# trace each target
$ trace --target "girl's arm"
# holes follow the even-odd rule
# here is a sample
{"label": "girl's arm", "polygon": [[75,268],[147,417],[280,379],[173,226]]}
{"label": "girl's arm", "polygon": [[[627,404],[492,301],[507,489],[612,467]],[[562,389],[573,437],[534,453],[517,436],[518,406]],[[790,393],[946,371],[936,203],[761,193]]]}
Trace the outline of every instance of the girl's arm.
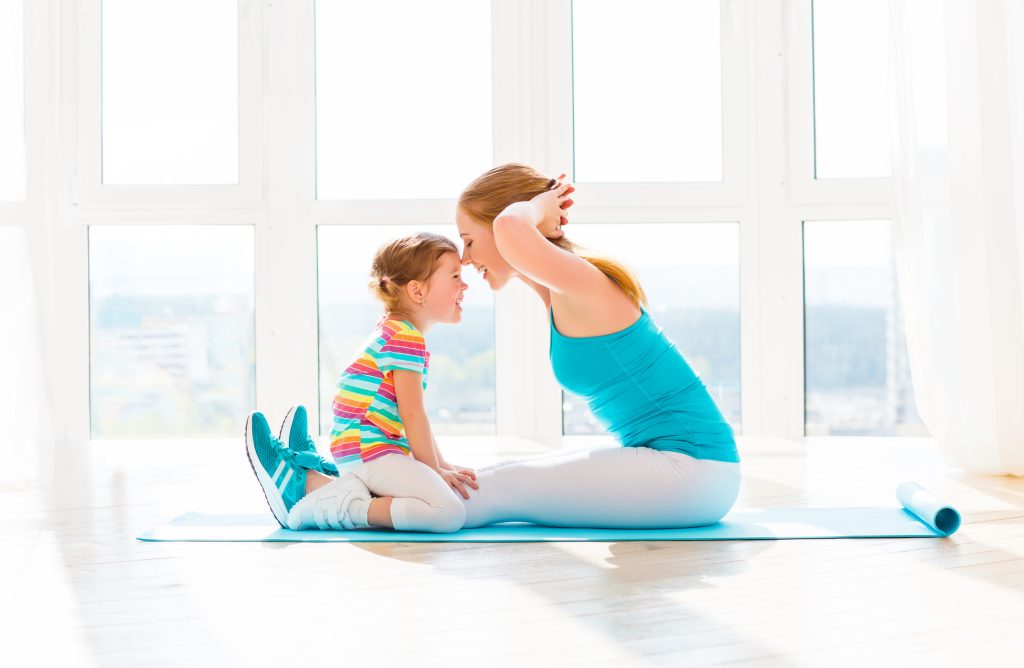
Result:
{"label": "girl's arm", "polygon": [[393,374],[399,417],[405,429],[405,433],[414,458],[439,472],[442,467],[434,447],[434,441],[426,411],[423,402],[422,374],[418,372],[396,369]]}
{"label": "girl's arm", "polygon": [[430,467],[456,492],[468,500],[469,494],[464,487],[468,485],[474,489],[479,489],[473,474],[449,470],[442,465],[423,403],[422,373],[415,371],[395,369],[393,374],[399,417],[402,422],[414,458]]}
{"label": "girl's arm", "polygon": [[440,466],[446,469],[453,469],[446,461],[441,453],[435,437],[431,431],[432,446]]}
{"label": "girl's arm", "polygon": [[[476,480],[476,474],[474,470],[470,468],[455,464],[448,463],[444,458],[436,441],[432,433],[433,445],[438,460],[442,469],[456,472],[468,476],[473,480]],[[475,489],[479,489],[476,484],[471,483],[471,486]]]}

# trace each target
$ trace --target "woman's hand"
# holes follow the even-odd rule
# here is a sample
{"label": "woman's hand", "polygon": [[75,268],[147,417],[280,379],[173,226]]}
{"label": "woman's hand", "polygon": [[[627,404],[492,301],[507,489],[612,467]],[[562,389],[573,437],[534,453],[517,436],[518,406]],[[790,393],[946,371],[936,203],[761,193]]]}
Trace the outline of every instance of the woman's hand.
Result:
{"label": "woman's hand", "polygon": [[567,210],[574,202],[568,197],[575,190],[574,186],[562,182],[566,175],[561,173],[551,189],[532,198],[531,203],[539,213],[538,231],[548,239],[557,239],[563,236],[562,226],[568,224]]}
{"label": "woman's hand", "polygon": [[[439,469],[438,473],[452,489],[458,493],[465,499],[470,499],[469,494],[465,488],[467,484],[474,489],[479,489],[479,485],[475,482],[475,473],[470,471],[471,475],[458,471],[443,469]],[[465,472],[469,469],[461,469]]]}

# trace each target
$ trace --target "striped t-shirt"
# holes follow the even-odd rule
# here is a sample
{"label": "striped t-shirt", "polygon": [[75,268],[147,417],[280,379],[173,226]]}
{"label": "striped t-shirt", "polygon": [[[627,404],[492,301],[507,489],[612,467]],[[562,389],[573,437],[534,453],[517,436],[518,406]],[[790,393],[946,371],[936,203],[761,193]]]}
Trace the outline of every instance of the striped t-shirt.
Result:
{"label": "striped t-shirt", "polygon": [[337,392],[333,404],[334,421],[331,436],[330,450],[339,467],[367,462],[390,453],[412,455],[399,415],[392,371],[397,369],[422,373],[424,390],[429,366],[429,353],[426,349],[423,335],[409,321],[395,320],[382,320],[369,337],[364,348],[341,374],[337,382]]}

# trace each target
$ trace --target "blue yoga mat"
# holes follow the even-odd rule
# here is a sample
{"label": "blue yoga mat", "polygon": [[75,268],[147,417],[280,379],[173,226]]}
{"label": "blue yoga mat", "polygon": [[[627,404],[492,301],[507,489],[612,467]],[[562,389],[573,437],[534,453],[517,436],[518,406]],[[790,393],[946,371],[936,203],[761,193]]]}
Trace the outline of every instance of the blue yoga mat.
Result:
{"label": "blue yoga mat", "polygon": [[345,531],[315,530],[293,531],[281,529],[270,514],[212,514],[189,512],[143,534],[137,538],[144,541],[248,542],[554,542],[663,540],[671,541],[760,540],[846,538],[904,538],[949,536],[960,527],[960,515],[954,508],[942,503],[918,484],[907,482],[897,489],[902,508],[777,508],[734,510],[720,522],[709,526],[679,529],[617,529],[548,527],[522,523],[508,523],[444,534],[367,530]]}
{"label": "blue yoga mat", "polygon": [[513,523],[464,530],[449,534],[430,534],[384,530],[334,531],[290,531],[283,529],[267,514],[222,514],[187,512],[137,538],[144,541],[330,543],[511,543],[660,540],[775,540],[825,538],[930,538],[949,536],[959,528],[961,517],[953,507],[942,503],[920,485],[905,482],[896,492],[902,508],[769,508],[732,511],[718,524],[687,529],[570,529]]}

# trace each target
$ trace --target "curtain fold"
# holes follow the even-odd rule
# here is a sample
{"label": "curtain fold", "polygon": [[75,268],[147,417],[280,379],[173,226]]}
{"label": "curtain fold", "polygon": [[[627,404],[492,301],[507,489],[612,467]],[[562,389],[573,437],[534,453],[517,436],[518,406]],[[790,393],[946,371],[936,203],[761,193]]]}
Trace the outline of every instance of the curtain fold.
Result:
{"label": "curtain fold", "polygon": [[48,484],[52,470],[53,458],[52,436],[49,425],[37,316],[38,310],[35,296],[30,247],[24,226],[5,225],[0,227],[0,303],[3,313],[3,323],[0,327],[0,463],[0,489],[20,488]]}
{"label": "curtain fold", "polygon": [[891,14],[893,168],[898,212],[894,235],[899,283],[905,313],[908,350],[918,410],[950,464],[975,472],[1024,475],[1024,145],[1024,67],[1022,63],[1022,3],[1006,0],[893,0]]}

